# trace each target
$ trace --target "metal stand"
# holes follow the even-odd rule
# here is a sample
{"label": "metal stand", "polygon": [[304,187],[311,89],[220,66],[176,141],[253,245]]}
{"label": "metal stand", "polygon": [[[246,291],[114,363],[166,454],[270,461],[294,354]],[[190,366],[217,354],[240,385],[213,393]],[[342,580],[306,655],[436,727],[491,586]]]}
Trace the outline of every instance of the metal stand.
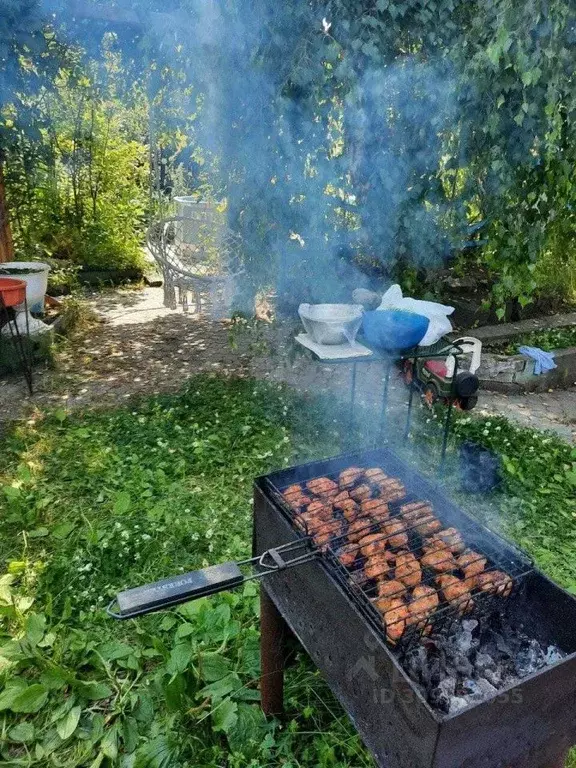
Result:
{"label": "metal stand", "polygon": [[[455,366],[452,378],[452,391],[447,400],[440,455],[439,474],[443,473],[447,449],[450,428],[452,420],[452,410],[457,399],[455,395],[454,389],[458,368],[458,358],[464,354],[459,346],[442,341],[430,347],[412,349],[400,355],[392,356],[371,348],[361,339],[362,344],[371,349],[371,356],[352,358],[323,358],[315,351],[309,350],[316,360],[325,365],[339,365],[346,364],[351,365],[350,404],[350,428],[354,426],[357,385],[357,365],[375,362],[381,362],[384,367],[382,398],[380,413],[379,427],[376,436],[377,444],[385,439],[385,434],[387,422],[389,387],[391,372],[395,364],[409,362],[415,372],[418,360],[443,360],[451,353],[455,359]],[[414,400],[414,394],[418,387],[413,376],[409,384],[409,390],[405,425],[403,435],[405,440],[409,438]]]}
{"label": "metal stand", "polygon": [[286,640],[290,632],[289,628],[263,586],[260,590],[261,666],[261,677],[260,686],[262,710],[266,716],[278,716],[283,714],[284,708],[283,695]]}
{"label": "metal stand", "polygon": [[27,301],[24,301],[24,311],[26,322],[26,343],[24,343],[17,321],[17,314],[14,308],[6,306],[2,295],[0,292],[0,331],[7,326],[9,330],[13,348],[20,362],[22,372],[28,388],[29,394],[33,395],[33,382],[32,357],[29,351],[29,341],[30,337],[29,328],[29,319]]}

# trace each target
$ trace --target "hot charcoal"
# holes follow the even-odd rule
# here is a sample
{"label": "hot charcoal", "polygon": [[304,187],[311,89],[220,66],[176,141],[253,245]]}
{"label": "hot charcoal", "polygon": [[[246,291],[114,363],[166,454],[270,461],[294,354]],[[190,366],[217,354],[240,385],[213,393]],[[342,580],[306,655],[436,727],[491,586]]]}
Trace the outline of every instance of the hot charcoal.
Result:
{"label": "hot charcoal", "polygon": [[407,650],[402,656],[403,667],[414,682],[418,684],[428,702],[443,713],[452,714],[470,705],[497,695],[499,691],[518,684],[524,678],[564,658],[568,655],[555,645],[539,642],[525,628],[516,625],[502,612],[495,612],[480,622],[474,619],[454,621]]}

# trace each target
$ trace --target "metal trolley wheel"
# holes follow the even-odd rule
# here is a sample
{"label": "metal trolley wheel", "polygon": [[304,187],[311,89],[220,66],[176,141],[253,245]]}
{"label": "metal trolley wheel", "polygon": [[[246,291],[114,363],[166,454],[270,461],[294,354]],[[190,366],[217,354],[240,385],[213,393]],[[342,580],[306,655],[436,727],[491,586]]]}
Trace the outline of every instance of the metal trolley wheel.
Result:
{"label": "metal trolley wheel", "polygon": [[424,402],[428,408],[432,409],[439,400],[439,394],[437,386],[433,383],[429,383],[424,386],[422,393],[422,398]]}

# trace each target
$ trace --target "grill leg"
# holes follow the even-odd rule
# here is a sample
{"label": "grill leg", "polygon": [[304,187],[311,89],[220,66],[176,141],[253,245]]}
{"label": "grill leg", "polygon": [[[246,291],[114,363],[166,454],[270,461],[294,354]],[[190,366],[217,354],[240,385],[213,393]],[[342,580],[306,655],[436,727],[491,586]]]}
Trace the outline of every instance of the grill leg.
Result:
{"label": "grill leg", "polygon": [[261,652],[261,677],[260,684],[262,709],[265,715],[271,716],[283,714],[283,692],[284,676],[285,642],[290,630],[281,615],[263,587],[261,587],[260,596]]}

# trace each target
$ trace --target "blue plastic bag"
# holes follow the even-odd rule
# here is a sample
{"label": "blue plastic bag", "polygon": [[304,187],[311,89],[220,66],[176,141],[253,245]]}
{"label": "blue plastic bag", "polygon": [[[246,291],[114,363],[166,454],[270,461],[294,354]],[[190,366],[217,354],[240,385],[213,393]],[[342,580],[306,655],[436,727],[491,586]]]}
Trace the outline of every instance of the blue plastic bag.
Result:
{"label": "blue plastic bag", "polygon": [[409,349],[419,344],[427,332],[430,320],[425,316],[403,310],[390,309],[364,312],[362,328],[364,337],[369,345],[388,351],[400,351]]}

